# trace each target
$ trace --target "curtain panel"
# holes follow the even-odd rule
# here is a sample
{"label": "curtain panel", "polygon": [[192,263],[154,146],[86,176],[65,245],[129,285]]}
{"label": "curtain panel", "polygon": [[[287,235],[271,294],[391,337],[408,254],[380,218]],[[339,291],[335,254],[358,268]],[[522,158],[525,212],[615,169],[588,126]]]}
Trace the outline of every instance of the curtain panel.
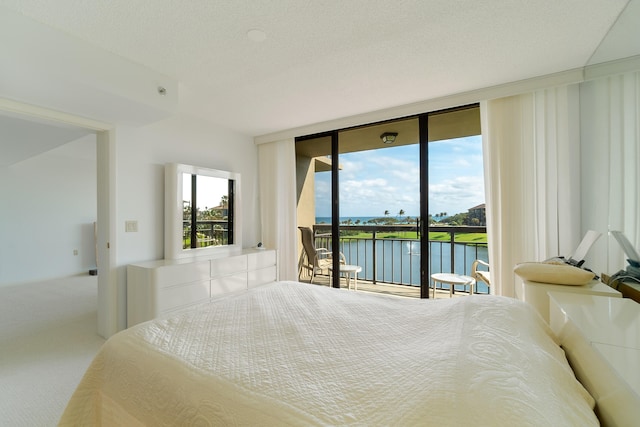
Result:
{"label": "curtain panel", "polygon": [[[637,250],[640,246],[640,71],[633,71],[583,82],[580,87],[581,109],[582,159],[583,168],[582,172],[583,192],[582,198],[583,214],[583,221],[586,227],[605,233],[612,230],[621,230]],[[613,238],[609,237],[594,245],[593,253],[594,271],[598,274],[602,272],[612,274],[626,267],[625,256],[620,246]]]}
{"label": "curtain panel", "polygon": [[576,248],[581,238],[580,207],[580,172],[579,93],[577,84],[482,102],[481,107],[489,252],[492,275],[492,293],[515,297],[516,279],[512,270],[517,263],[543,260],[556,255],[571,255],[570,251]]}
{"label": "curtain panel", "polygon": [[297,280],[297,234],[296,202],[295,147],[293,139],[283,141],[267,143],[258,145],[260,211],[261,223],[262,242],[265,247],[277,249],[278,253],[279,279],[284,280]]}

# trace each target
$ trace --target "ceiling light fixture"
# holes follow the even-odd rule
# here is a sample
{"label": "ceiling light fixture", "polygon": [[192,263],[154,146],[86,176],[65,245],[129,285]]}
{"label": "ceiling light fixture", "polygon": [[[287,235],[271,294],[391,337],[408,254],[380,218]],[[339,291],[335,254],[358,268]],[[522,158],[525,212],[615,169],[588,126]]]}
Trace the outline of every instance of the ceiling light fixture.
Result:
{"label": "ceiling light fixture", "polygon": [[385,132],[379,137],[381,138],[383,143],[386,144],[391,144],[395,141],[398,134],[397,132]]}

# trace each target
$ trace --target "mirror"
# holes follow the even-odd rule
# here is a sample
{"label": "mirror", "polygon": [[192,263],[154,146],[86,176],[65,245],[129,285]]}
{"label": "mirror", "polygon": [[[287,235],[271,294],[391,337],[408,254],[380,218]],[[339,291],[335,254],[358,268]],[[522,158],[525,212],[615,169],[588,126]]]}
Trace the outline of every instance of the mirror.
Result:
{"label": "mirror", "polygon": [[240,203],[240,174],[182,164],[166,164],[165,172],[165,259],[174,259],[217,254],[228,254],[241,249],[241,218],[239,209]]}

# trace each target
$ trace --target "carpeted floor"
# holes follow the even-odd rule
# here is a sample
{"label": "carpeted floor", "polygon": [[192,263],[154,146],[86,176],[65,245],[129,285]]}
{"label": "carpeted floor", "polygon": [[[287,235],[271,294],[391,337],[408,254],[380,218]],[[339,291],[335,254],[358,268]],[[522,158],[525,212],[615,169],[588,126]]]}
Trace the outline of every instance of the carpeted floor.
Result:
{"label": "carpeted floor", "polygon": [[0,426],[55,426],[84,372],[104,341],[97,333],[97,276],[83,275],[35,283],[0,288]]}

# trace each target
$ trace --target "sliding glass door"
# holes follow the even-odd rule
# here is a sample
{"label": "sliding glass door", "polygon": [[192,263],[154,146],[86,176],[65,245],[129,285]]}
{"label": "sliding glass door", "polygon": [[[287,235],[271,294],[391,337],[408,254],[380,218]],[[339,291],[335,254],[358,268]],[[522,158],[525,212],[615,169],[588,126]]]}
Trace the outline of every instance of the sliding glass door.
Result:
{"label": "sliding glass door", "polygon": [[[298,174],[298,225],[313,227],[316,244],[335,254],[343,254],[343,265],[336,256],[330,269],[324,273],[324,284],[344,288],[347,283],[344,264],[357,267],[348,269],[351,283],[356,269],[358,278],[370,290],[388,292],[395,286],[399,293],[429,299],[430,270],[466,273],[467,254],[460,255],[456,261],[456,231],[443,228],[449,225],[444,219],[452,217],[467,225],[468,210],[485,202],[482,188],[481,147],[479,133],[479,110],[476,105],[459,109],[421,115],[299,138],[296,143]],[[432,244],[430,237],[434,227],[439,230],[436,238],[447,241]],[[465,178],[472,169],[475,175],[472,179]],[[430,253],[439,253],[437,261]],[[477,168],[478,152],[481,169]],[[464,138],[476,136],[472,142]],[[342,269],[342,277],[337,273]]]}
{"label": "sliding glass door", "polygon": [[339,162],[338,183],[340,215],[339,222],[340,248],[349,264],[361,267],[360,278],[379,287],[383,285],[401,285],[419,288],[421,283],[421,254],[418,236],[418,220],[420,216],[420,149],[417,117],[340,131],[338,135]]}

